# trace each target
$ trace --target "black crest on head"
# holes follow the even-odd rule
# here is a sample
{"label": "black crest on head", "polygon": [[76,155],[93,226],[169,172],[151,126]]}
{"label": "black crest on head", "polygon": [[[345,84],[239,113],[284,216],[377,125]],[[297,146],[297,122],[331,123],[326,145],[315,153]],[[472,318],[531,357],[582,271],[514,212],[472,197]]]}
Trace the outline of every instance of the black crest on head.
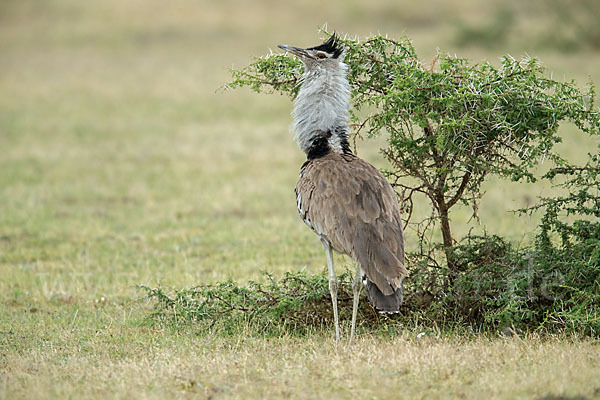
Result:
{"label": "black crest on head", "polygon": [[333,55],[333,58],[338,58],[342,53],[344,49],[343,44],[339,42],[339,41],[335,33],[329,38],[329,40],[318,46],[313,47],[306,50],[318,50],[326,52]]}

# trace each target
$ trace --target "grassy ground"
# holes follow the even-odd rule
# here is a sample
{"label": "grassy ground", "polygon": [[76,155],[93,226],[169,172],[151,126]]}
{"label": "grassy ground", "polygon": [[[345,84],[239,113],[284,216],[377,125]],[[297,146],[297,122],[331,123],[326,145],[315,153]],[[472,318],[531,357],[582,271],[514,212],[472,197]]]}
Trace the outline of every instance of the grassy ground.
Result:
{"label": "grassy ground", "polygon": [[[298,219],[292,190],[303,158],[288,132],[290,100],[277,96],[259,96],[246,92],[214,93],[228,78],[226,66],[240,65],[282,42],[308,46],[317,40],[316,27],[326,21],[337,31],[363,35],[371,32],[408,33],[425,59],[433,57],[437,46],[475,59],[494,58],[507,51],[538,53],[555,75],[599,81],[600,54],[581,52],[567,56],[548,50],[535,52],[522,42],[491,50],[454,48],[451,37],[462,17],[476,21],[490,13],[475,0],[446,5],[430,2],[400,7],[390,0],[375,4],[304,1],[291,8],[282,2],[184,1],[83,2],[71,0],[41,2],[8,0],[0,5],[0,323],[0,398],[127,397],[300,397],[435,398],[458,397],[526,398],[550,396],[599,396],[600,359],[596,342],[552,339],[414,338],[418,332],[408,327],[405,336],[391,340],[365,335],[354,346],[333,347],[330,336],[275,339],[197,337],[192,330],[177,332],[143,325],[149,306],[137,300],[135,285],[142,283],[185,287],[232,277],[237,280],[259,279],[263,269],[277,275],[302,268],[321,272],[325,263],[321,248],[310,231]],[[519,240],[531,233],[536,221],[519,220],[505,211],[526,204],[545,188],[489,184],[487,203],[481,206],[482,219],[495,231]],[[384,167],[376,141],[360,142],[360,156]],[[564,152],[576,158],[585,144],[566,128]],[[459,234],[467,230],[468,211],[455,214]],[[338,267],[350,266],[348,259],[338,258]]]}

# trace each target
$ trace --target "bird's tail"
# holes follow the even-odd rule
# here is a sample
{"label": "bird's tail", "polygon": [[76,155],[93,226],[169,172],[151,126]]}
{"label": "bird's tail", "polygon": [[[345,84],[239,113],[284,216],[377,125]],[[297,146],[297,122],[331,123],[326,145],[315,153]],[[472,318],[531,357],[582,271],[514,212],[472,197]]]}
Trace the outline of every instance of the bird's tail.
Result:
{"label": "bird's tail", "polygon": [[383,313],[398,313],[403,302],[403,294],[402,285],[391,294],[390,295],[386,295],[381,292],[379,288],[364,275],[363,276],[363,283],[366,290],[369,303],[374,307],[376,311]]}

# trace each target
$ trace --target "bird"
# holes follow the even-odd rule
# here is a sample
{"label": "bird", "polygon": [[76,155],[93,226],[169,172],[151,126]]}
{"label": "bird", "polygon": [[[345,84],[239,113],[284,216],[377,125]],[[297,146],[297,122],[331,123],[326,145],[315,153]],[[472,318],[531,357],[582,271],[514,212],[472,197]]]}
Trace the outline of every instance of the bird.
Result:
{"label": "bird", "polygon": [[306,155],[306,160],[301,167],[295,190],[298,212],[305,223],[318,237],[325,251],[328,268],[329,289],[333,308],[336,342],[340,342],[340,332],[337,301],[338,283],[333,261],[333,251],[350,256],[356,262],[356,273],[352,282],[353,302],[350,343],[355,335],[357,312],[361,287],[365,287],[369,303],[380,313],[398,313],[403,302],[403,279],[409,275],[405,265],[404,240],[401,212],[396,194],[389,182],[379,170],[353,153],[349,143],[349,118],[351,87],[347,77],[348,66],[344,61],[347,50],[334,32],[329,39],[314,47],[302,48],[286,45],[278,45],[281,49],[299,58],[305,67],[299,82],[300,87],[294,102],[292,129],[295,133],[294,138],[300,148]]}

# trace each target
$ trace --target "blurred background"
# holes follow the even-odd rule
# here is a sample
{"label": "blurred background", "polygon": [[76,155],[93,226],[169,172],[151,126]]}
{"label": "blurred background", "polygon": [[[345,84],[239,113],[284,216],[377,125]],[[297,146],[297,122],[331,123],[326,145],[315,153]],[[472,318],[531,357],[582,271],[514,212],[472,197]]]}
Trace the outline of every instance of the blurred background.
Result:
{"label": "blurred background", "polygon": [[[303,157],[289,133],[291,101],[280,95],[258,95],[246,90],[224,92],[217,90],[230,78],[228,67],[240,68],[282,43],[303,46],[318,45],[322,25],[342,35],[359,36],[380,33],[395,37],[409,35],[424,63],[433,59],[439,49],[478,62],[485,59],[497,64],[501,54],[538,56],[555,79],[600,82],[600,10],[597,0],[512,0],[332,1],[134,0],[125,1],[34,0],[2,0],[0,10],[0,272],[13,278],[1,284],[15,293],[30,292],[33,284],[41,297],[53,291],[95,296],[110,286],[118,293],[130,291],[131,284],[156,280],[183,287],[232,276],[241,279],[258,279],[261,269],[277,273],[303,267],[319,272],[325,264],[321,249],[310,231],[298,219],[293,189]],[[490,184],[480,210],[483,223],[491,221],[492,230],[522,241],[536,226],[506,211],[530,204],[544,188]],[[573,158],[590,149],[583,137],[566,127],[561,151]],[[386,165],[378,150],[384,139],[359,142],[359,155],[382,168]],[[454,218],[468,220],[468,210]]]}

